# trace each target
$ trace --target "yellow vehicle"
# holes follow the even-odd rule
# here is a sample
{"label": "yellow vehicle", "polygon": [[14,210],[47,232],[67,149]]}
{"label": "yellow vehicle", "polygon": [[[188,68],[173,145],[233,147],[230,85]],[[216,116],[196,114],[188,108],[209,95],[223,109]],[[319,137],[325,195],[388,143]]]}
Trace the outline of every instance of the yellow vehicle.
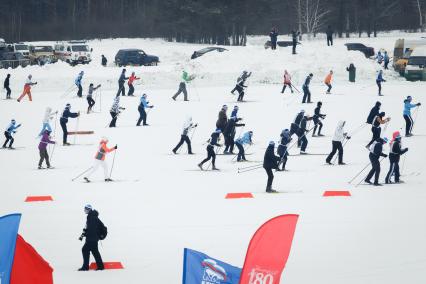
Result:
{"label": "yellow vehicle", "polygon": [[411,54],[413,51],[413,49],[408,49],[404,54],[402,58],[401,58],[396,61],[394,61],[394,65],[393,66],[395,71],[399,72],[401,76],[404,76],[405,69]]}
{"label": "yellow vehicle", "polygon": [[398,39],[395,43],[394,47],[393,62],[393,68],[403,76],[405,72],[405,68],[408,62],[408,60],[411,54],[415,47],[420,46],[426,46],[426,39],[422,38],[423,39]]}

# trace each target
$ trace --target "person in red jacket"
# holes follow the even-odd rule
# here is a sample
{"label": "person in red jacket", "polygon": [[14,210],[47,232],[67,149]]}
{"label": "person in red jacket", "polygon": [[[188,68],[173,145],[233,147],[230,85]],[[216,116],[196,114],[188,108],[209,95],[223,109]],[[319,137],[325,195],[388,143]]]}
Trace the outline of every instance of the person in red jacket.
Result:
{"label": "person in red jacket", "polygon": [[117,145],[109,149],[107,145],[108,141],[107,137],[103,137],[100,142],[98,150],[95,156],[95,163],[92,169],[89,173],[84,179],[86,182],[90,182],[89,177],[100,167],[98,166],[102,166],[104,173],[105,182],[109,182],[113,180],[108,175],[108,166],[105,160],[106,154],[116,150],[117,149]]}
{"label": "person in red jacket", "polygon": [[31,73],[28,77],[24,86],[24,89],[22,93],[18,99],[17,100],[19,103],[27,94],[29,98],[29,101],[32,101],[31,88],[32,85],[36,85],[38,83],[36,82],[32,82],[32,77]]}
{"label": "person in red jacket", "polygon": [[287,70],[285,70],[284,73],[284,78],[283,78],[284,80],[283,85],[284,83],[281,93],[285,93],[284,92],[287,86],[290,88],[292,94],[293,92],[291,80],[291,77]]}
{"label": "person in red jacket", "polygon": [[128,96],[135,96],[133,95],[134,91],[134,88],[133,83],[135,80],[139,80],[141,78],[138,78],[135,74],[135,72],[132,72],[132,73],[128,80],[129,91],[128,92]]}

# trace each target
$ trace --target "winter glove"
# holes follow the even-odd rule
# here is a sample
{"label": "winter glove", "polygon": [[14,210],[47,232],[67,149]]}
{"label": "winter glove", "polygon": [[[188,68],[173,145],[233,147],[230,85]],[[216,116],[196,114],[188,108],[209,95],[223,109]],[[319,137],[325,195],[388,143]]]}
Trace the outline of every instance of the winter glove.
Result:
{"label": "winter glove", "polygon": [[117,149],[118,147],[118,145],[115,145],[114,149]]}
{"label": "winter glove", "polygon": [[97,88],[101,87],[101,85],[100,83],[97,87]]}
{"label": "winter glove", "polygon": [[417,103],[417,106],[421,106],[421,103]]}
{"label": "winter glove", "polygon": [[348,140],[352,138],[349,136],[347,136],[346,139],[348,139]]}
{"label": "winter glove", "polygon": [[245,127],[245,124],[240,124],[244,127]]}
{"label": "winter glove", "polygon": [[384,156],[385,158],[389,156],[387,154],[383,154],[383,158]]}
{"label": "winter glove", "polygon": [[195,124],[194,127],[197,127],[198,125],[199,124]]}
{"label": "winter glove", "polygon": [[153,105],[149,107],[151,108],[155,107],[153,106]]}

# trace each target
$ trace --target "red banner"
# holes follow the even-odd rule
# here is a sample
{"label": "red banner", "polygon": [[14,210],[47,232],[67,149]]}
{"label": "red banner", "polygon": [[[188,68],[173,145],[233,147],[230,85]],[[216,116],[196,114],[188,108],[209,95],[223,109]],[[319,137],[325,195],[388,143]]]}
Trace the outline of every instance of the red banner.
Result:
{"label": "red banner", "polygon": [[240,279],[240,284],[279,284],[282,272],[286,264],[290,251],[297,222],[299,216],[294,214],[288,214],[279,216],[269,220],[258,229],[250,241]]}

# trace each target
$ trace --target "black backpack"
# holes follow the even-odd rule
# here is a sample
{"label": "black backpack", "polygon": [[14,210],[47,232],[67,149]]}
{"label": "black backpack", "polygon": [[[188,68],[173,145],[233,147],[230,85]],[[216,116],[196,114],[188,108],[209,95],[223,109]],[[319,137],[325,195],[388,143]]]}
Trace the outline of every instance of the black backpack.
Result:
{"label": "black backpack", "polygon": [[100,240],[104,240],[106,237],[108,233],[107,228],[100,219],[99,221],[98,228],[98,236]]}

